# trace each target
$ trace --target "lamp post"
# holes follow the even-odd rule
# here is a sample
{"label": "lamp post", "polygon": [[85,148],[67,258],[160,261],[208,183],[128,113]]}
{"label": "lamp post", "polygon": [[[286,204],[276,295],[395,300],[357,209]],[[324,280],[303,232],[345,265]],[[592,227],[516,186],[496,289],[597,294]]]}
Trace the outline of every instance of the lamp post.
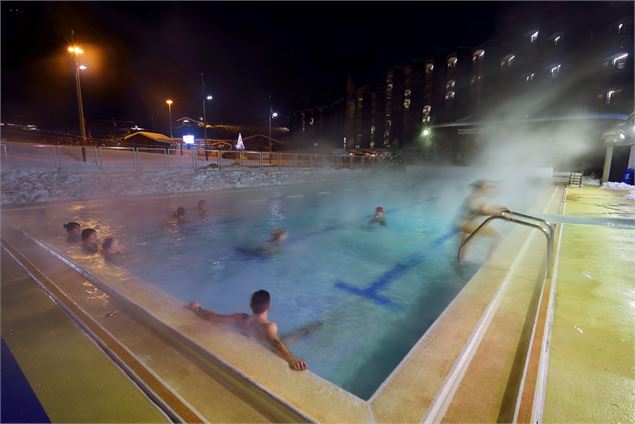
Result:
{"label": "lamp post", "polygon": [[81,139],[82,137],[82,160],[86,163],[86,150],[85,146],[87,138],[86,135],[85,121],[84,117],[82,96],[81,91],[80,73],[80,69],[85,69],[85,66],[79,64],[79,55],[83,54],[83,50],[78,46],[68,46],[68,53],[74,54],[75,64],[75,69],[76,89],[78,105]]}
{"label": "lamp post", "polygon": [[209,160],[207,148],[208,147],[207,134],[207,128],[206,107],[206,102],[212,100],[214,96],[208,95],[203,99],[203,116],[204,138],[204,145],[205,157],[206,161]]}
{"label": "lamp post", "polygon": [[272,147],[272,118],[276,118],[278,116],[277,112],[274,112],[271,105],[271,96],[268,97],[269,101],[268,113],[269,135],[268,145],[269,157],[269,161],[271,165]]}
{"label": "lamp post", "polygon": [[173,138],[172,125],[171,111],[171,107],[173,103],[173,100],[167,98],[166,103],[168,105],[169,119],[169,125],[170,139],[172,139]]}

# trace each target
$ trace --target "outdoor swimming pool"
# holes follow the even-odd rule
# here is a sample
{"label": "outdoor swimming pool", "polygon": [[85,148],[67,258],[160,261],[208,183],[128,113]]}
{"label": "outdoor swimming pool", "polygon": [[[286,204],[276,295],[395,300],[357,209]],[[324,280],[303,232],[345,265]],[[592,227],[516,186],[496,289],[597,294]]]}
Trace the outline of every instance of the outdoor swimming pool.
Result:
{"label": "outdoor swimming pool", "polygon": [[[429,184],[415,187],[410,183],[390,187],[375,180],[362,189],[343,184],[335,186],[308,185],[231,191],[174,197],[67,205],[25,212],[21,218],[34,228],[35,221],[56,223],[55,228],[45,226],[33,232],[71,258],[85,255],[78,246],[65,243],[61,223],[72,220],[97,228],[101,239],[109,235],[119,237],[126,251],[127,259],[124,270],[187,303],[194,299],[207,308],[221,313],[248,312],[249,295],[255,290],[266,289],[272,294],[271,319],[277,322],[282,336],[308,328],[308,334],[288,341],[290,349],[299,357],[306,360],[311,371],[364,399],[368,399],[458,293],[479,267],[475,264],[457,266],[455,262],[457,243],[452,231],[458,209],[449,207],[447,191]],[[284,227],[289,235],[282,253],[266,258],[254,258],[240,253],[239,248],[254,247],[269,238],[271,229]],[[388,226],[368,228],[366,224],[376,206],[385,207]],[[186,224],[176,225],[168,218],[177,206],[186,206],[188,218]],[[112,278],[117,278],[122,269],[104,264],[100,254],[90,258],[91,267],[112,267]],[[210,212],[210,217],[199,218],[194,211],[198,199],[206,199]],[[533,201],[526,195],[522,203],[509,205],[521,210]],[[463,183],[463,195],[468,190]]]}

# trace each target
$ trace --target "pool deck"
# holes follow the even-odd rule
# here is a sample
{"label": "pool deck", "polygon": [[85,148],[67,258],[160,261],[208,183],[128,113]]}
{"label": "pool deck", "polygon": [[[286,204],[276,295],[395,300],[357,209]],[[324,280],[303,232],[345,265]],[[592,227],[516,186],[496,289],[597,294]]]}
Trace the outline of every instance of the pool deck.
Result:
{"label": "pool deck", "polygon": [[[549,357],[543,418],[543,422],[635,422],[635,345],[634,338],[635,314],[635,230],[586,225],[564,225],[562,236]],[[624,191],[612,191],[589,187],[568,189],[564,215],[635,219],[635,201],[624,200]]]}
{"label": "pool deck", "polygon": [[[367,402],[308,372],[300,373],[289,370],[285,363],[263,346],[223,328],[198,319],[176,299],[131,277],[102,287],[94,282],[107,280],[109,269],[94,269],[92,275],[81,274],[14,229],[3,227],[3,242],[16,251],[53,280],[86,317],[100,326],[138,360],[141,373],[147,366],[180,400],[204,421],[233,422],[490,422],[533,421],[537,410],[544,422],[632,422],[634,401],[633,327],[635,258],[635,230],[616,229],[608,226],[559,224],[560,241],[553,276],[542,284],[546,250],[544,236],[527,228],[515,228],[491,257]],[[625,193],[586,188],[568,188],[564,211],[567,215],[635,218],[635,202],[621,198]],[[161,421],[166,419],[131,381],[124,378],[121,391],[131,390],[147,402],[135,402],[129,413],[158,414],[160,418],[133,418],[69,416],[68,421]],[[2,251],[3,339],[9,336],[6,313],[20,311],[15,302],[6,297],[5,288],[26,278],[6,273],[18,266]],[[562,188],[556,187],[534,213],[557,214],[562,211]],[[9,343],[12,351],[25,351],[23,336],[16,338]],[[168,344],[174,329],[181,335],[185,348]],[[544,404],[532,401],[537,388],[545,390]],[[15,355],[21,368],[30,368],[24,353]],[[104,315],[118,303],[119,314],[112,319]],[[53,302],[32,282],[32,288],[55,308]],[[30,326],[39,326],[35,317],[25,317]],[[37,382],[26,371],[28,382],[37,390]],[[93,397],[107,399],[108,394],[94,393]],[[144,311],[142,319],[133,312],[138,309]],[[105,355],[96,346],[93,355]],[[111,374],[122,372],[112,364]],[[156,326],[139,325],[156,320]],[[555,302],[549,298],[554,288],[556,295]],[[541,349],[543,340],[548,340],[547,349]],[[73,397],[60,397],[68,404]]]}

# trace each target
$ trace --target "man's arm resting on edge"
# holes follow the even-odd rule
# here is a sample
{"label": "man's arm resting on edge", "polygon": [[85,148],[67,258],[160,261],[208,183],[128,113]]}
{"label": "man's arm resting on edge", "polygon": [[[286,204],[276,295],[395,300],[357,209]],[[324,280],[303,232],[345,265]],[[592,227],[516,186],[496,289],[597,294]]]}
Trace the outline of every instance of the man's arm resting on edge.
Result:
{"label": "man's arm resting on edge", "polygon": [[266,333],[267,337],[276,353],[282,357],[288,362],[290,367],[295,370],[300,371],[305,370],[307,367],[306,363],[293,355],[289,350],[283,341],[278,337],[277,332],[277,325],[274,323],[269,323],[266,327]]}
{"label": "man's arm resting on edge", "polygon": [[203,309],[199,304],[195,302],[191,302],[188,306],[188,308],[196,313],[200,317],[207,320],[215,322],[224,323],[237,323],[245,319],[249,316],[243,313],[239,313],[228,315],[218,314],[210,310]]}

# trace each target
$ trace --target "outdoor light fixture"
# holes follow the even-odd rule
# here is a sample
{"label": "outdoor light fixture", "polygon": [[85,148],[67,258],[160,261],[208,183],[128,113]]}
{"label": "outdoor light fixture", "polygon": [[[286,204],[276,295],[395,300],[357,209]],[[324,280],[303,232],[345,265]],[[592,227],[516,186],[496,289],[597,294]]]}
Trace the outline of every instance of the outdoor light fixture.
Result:
{"label": "outdoor light fixture", "polygon": [[621,140],[625,140],[625,136],[624,133],[620,133],[619,136],[619,137]]}
{"label": "outdoor light fixture", "polygon": [[166,105],[167,103],[170,107],[173,103],[173,100],[169,99],[167,99],[166,101]]}
{"label": "outdoor light fixture", "polygon": [[81,70],[85,70],[88,68],[84,65],[80,65],[79,68]]}
{"label": "outdoor light fixture", "polygon": [[615,65],[619,60],[624,59],[627,57],[628,57],[628,53],[624,53],[618,56],[613,59],[613,65]]}
{"label": "outdoor light fixture", "polygon": [[279,115],[278,114],[277,112],[273,112],[271,116],[273,117],[271,118],[275,118]]}
{"label": "outdoor light fixture", "polygon": [[530,42],[533,43],[538,38],[539,32],[540,31],[535,31],[530,37]]}
{"label": "outdoor light fixture", "polygon": [[76,55],[83,54],[83,49],[77,46],[69,46],[68,48],[68,52],[76,54]]}
{"label": "outdoor light fixture", "polygon": [[427,137],[431,135],[431,131],[430,128],[425,128],[424,130],[423,128],[422,135],[425,137]]}
{"label": "outdoor light fixture", "polygon": [[209,95],[205,98],[208,100],[212,100],[213,98],[213,96]]}

